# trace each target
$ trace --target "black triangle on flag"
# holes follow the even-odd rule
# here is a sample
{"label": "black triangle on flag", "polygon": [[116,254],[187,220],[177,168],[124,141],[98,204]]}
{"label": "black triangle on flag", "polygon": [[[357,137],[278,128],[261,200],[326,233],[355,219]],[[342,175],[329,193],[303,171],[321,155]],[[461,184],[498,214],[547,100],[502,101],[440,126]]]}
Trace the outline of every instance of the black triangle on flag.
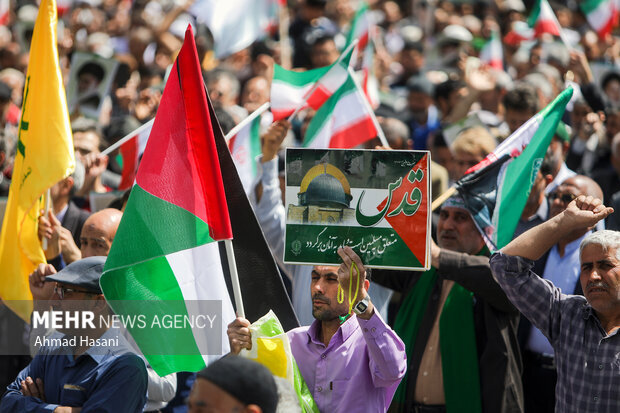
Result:
{"label": "black triangle on flag", "polygon": [[[218,153],[233,234],[233,245],[246,318],[251,322],[255,322],[261,317],[268,313],[270,309],[274,311],[285,331],[298,327],[299,323],[281,277],[279,270],[270,250],[243,187],[222,132],[211,103],[209,99],[209,107],[215,141]],[[224,243],[220,241],[219,246],[223,272],[231,299],[234,304],[234,298],[228,262]],[[225,325],[233,320],[223,320]]]}

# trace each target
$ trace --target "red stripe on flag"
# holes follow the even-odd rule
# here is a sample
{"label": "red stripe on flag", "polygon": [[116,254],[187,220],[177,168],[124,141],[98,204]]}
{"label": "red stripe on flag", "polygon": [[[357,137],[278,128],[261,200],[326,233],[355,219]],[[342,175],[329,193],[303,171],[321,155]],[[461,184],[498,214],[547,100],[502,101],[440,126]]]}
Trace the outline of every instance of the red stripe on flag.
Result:
{"label": "red stripe on flag", "polygon": [[559,29],[554,21],[550,20],[539,20],[536,24],[534,29],[535,31],[535,36],[537,37],[545,33],[549,33],[553,35],[560,36]]}
{"label": "red stripe on flag", "polygon": [[135,179],[136,171],[138,160],[138,150],[139,140],[138,136],[135,136],[120,147],[120,153],[123,159],[123,167],[121,177],[121,181],[118,188],[120,190],[125,190],[131,188]]}
{"label": "red stripe on flag", "polygon": [[319,109],[324,102],[332,95],[331,91],[327,90],[327,89],[320,85],[319,85],[315,91],[308,97],[307,101],[307,105],[315,109]]}
{"label": "red stripe on flag", "polygon": [[172,69],[164,91],[150,137],[138,171],[137,182],[143,189],[155,196],[187,210],[208,224],[211,237],[216,240],[233,238],[212,126],[192,29],[189,25],[185,35],[185,40]]}
{"label": "red stripe on flag", "polygon": [[351,126],[332,135],[329,146],[331,148],[352,148],[377,136],[377,131],[373,122],[370,117],[366,117],[351,125]]}

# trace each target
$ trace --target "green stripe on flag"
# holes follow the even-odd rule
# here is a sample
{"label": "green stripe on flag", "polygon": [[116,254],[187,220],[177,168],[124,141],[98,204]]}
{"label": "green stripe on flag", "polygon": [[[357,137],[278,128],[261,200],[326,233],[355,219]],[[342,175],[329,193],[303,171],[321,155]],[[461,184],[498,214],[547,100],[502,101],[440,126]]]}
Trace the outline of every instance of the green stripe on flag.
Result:
{"label": "green stripe on flag", "polygon": [[[134,185],[117,233],[123,234],[123,237],[116,237],[112,245],[105,269],[113,269],[205,244],[214,241],[209,234],[209,228],[207,224],[188,211],[148,193],[138,185]],[[174,221],[174,226],[169,225]]]}
{"label": "green stripe on flag", "polygon": [[360,23],[360,19],[368,10],[368,6],[366,2],[362,2],[362,3],[355,15],[352,21],[351,27],[348,34],[346,39],[345,48],[351,44],[355,39],[354,37],[357,27]]}
{"label": "green stripe on flag", "polygon": [[528,18],[527,22],[529,26],[533,28],[535,25],[537,21],[541,11],[541,4],[543,0],[536,0],[533,7],[532,11]]}
{"label": "green stripe on flag", "polygon": [[274,66],[274,71],[273,82],[282,82],[299,87],[303,87],[315,82],[329,70],[332,66],[309,70],[304,72],[296,72],[287,70],[276,64]]}
{"label": "green stripe on flag", "polygon": [[307,129],[302,146],[305,147],[309,147],[316,137],[320,135],[320,131],[322,130],[334,111],[334,109],[343,95],[347,93],[356,91],[355,83],[354,82],[350,75],[348,75],[347,80],[320,108],[310,122]]}
{"label": "green stripe on flag", "polygon": [[170,330],[160,326],[153,326],[152,321],[165,315],[188,315],[183,296],[177,279],[166,257],[159,257],[129,267],[107,271],[101,277],[101,287],[106,293],[106,298],[116,314],[127,316],[145,316],[148,324],[145,328],[129,328],[133,338],[140,345],[140,349],[154,369],[161,375],[179,371],[197,371],[205,366],[204,361],[196,344],[191,328],[174,328],[174,334],[170,334]]}
{"label": "green stripe on flag", "polygon": [[[585,14],[589,14],[591,13],[605,3],[609,3],[609,0],[586,0],[586,1],[581,2],[580,7]],[[611,6],[610,9],[610,16],[609,16],[611,19]]]}
{"label": "green stripe on flag", "polygon": [[528,198],[534,178],[538,171],[555,132],[573,92],[572,87],[562,92],[555,100],[536,116],[540,118],[540,124],[529,143],[520,155],[507,165],[503,181],[498,189],[501,198],[495,215],[499,218],[497,224],[497,248],[501,248],[509,243],[512,239],[517,225]]}
{"label": "green stripe on flag", "polygon": [[256,157],[261,154],[260,130],[261,122],[261,117],[259,116],[253,120],[251,124],[250,135],[249,140],[250,138],[249,146],[250,144],[250,159],[249,159],[252,169],[252,176],[255,177],[257,176],[257,172]]}

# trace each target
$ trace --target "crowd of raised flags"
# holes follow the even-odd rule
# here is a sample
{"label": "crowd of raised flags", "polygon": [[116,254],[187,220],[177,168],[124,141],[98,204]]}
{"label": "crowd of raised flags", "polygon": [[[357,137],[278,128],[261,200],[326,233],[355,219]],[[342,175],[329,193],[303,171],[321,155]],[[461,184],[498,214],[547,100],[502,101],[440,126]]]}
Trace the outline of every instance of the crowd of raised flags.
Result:
{"label": "crowd of raised flags", "polygon": [[[238,305],[229,291],[230,278],[236,276],[217,241],[233,239],[238,256],[250,253],[259,237],[258,255],[269,252],[254,216],[238,221],[251,205],[245,198],[258,174],[255,159],[261,152],[261,130],[276,120],[293,119],[305,108],[316,109],[300,145],[311,148],[353,148],[383,134],[373,111],[380,105],[374,67],[376,27],[371,18],[368,5],[362,2],[353,19],[340,57],[330,66],[304,71],[290,70],[276,64],[273,69],[268,113],[265,107],[225,142],[203,82],[192,26],[186,29],[184,41],[168,77],[154,122],[121,145],[123,168],[119,189],[132,191],[100,282],[107,300],[222,300],[224,320],[232,320]],[[42,0],[31,43],[11,189],[0,238],[0,297],[4,300],[30,300],[28,276],[45,258],[37,234],[37,217],[44,204],[47,189],[72,172],[75,163],[67,105],[57,50],[57,11],[55,0]],[[455,185],[463,196],[477,197],[482,174],[491,174],[490,182],[498,183],[497,196],[478,210],[472,210],[476,223],[491,248],[505,245],[511,238],[528,196],[533,162],[543,157],[573,92],[570,87],[505,141]],[[250,46],[256,39],[276,29],[283,2],[276,0],[245,1],[241,3],[201,0],[194,3],[197,17],[212,30],[216,56],[223,57]],[[138,330],[134,338],[139,346],[149,342],[192,343],[193,353],[182,356],[148,356],[149,363],[161,375],[182,371],[197,371],[209,363],[200,333],[189,329],[171,339],[162,331],[160,336],[141,336]],[[620,5],[617,0],[587,0],[580,5],[592,28],[601,36],[608,36],[617,23]],[[316,409],[285,345],[273,347],[283,361],[268,365],[274,374],[291,381],[306,412]],[[536,0],[528,21],[530,30],[523,38],[550,34],[564,39],[563,30],[547,0]],[[501,35],[494,30],[479,54],[482,62],[498,70],[504,70]],[[288,328],[295,324],[290,302],[283,303],[273,317],[259,323],[278,323],[280,341],[284,339],[277,317]],[[247,256],[240,266],[242,300],[251,302],[250,284],[244,282],[256,272]],[[251,303],[249,312],[255,319],[268,313],[269,299],[260,306]],[[273,299],[286,300],[282,285],[276,286]],[[271,256],[264,262],[270,274],[278,274]],[[11,308],[24,319],[28,319],[31,308]],[[4,21],[6,2],[0,0],[0,24]],[[229,349],[225,334],[221,345],[224,353]],[[242,235],[249,225],[255,233]],[[262,361],[255,351],[249,357]],[[278,372],[283,363],[291,367]],[[129,309],[113,308],[120,313]]]}

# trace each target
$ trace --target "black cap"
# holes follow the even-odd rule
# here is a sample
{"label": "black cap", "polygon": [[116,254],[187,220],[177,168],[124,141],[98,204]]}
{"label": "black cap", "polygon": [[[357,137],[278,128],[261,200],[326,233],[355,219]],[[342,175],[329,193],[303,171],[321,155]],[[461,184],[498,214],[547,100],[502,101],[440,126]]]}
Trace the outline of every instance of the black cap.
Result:
{"label": "black cap", "polygon": [[99,294],[102,293],[99,282],[106,259],[104,256],[93,256],[76,261],[70,264],[57,273],[46,277],[46,281],[53,281],[74,286],[82,287],[87,291]]}
{"label": "black cap", "polygon": [[246,405],[253,404],[257,405],[262,409],[264,413],[275,413],[278,405],[278,393],[274,378],[269,370],[264,366],[254,361],[239,356],[229,355],[211,364],[207,367],[197,373],[197,378],[202,378],[209,381]]}
{"label": "black cap", "polygon": [[425,94],[432,97],[434,94],[434,85],[430,81],[426,79],[424,75],[412,75],[408,80],[406,85],[409,92],[417,92]]}

